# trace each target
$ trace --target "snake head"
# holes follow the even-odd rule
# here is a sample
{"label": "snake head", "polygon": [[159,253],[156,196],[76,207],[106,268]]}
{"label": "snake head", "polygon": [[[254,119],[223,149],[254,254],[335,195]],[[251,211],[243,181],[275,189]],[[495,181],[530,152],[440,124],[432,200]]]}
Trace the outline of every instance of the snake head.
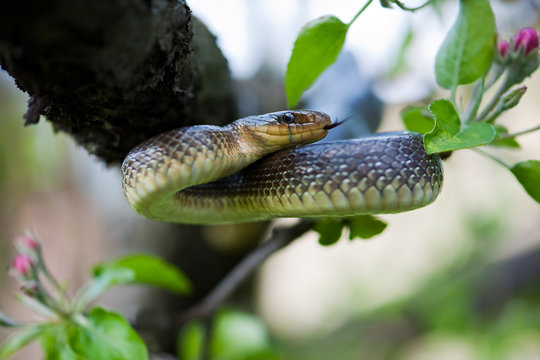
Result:
{"label": "snake head", "polygon": [[241,138],[246,142],[248,146],[256,146],[266,153],[273,152],[287,147],[315,142],[326,136],[332,124],[331,118],[326,114],[322,112],[309,110],[288,110],[244,118],[236,121],[232,125],[236,127],[238,132],[242,134]]}

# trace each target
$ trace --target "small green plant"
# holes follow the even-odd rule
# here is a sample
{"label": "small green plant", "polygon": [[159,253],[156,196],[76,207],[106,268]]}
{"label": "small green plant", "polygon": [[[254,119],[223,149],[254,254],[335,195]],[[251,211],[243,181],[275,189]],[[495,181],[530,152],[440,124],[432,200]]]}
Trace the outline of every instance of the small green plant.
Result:
{"label": "small green plant", "polygon": [[123,284],[143,284],[156,286],[180,294],[188,294],[191,290],[191,285],[188,279],[180,270],[158,258],[146,255],[131,255],[98,265],[94,268],[93,278],[82,287],[73,298],[69,298],[64,287],[57,282],[48,269],[44,259],[40,242],[32,235],[25,235],[16,240],[15,244],[19,254],[15,257],[10,272],[20,283],[21,292],[16,295],[20,302],[39,316],[38,320],[28,323],[18,322],[0,312],[0,326],[12,328],[16,332],[0,346],[0,359],[7,359],[30,342],[39,341],[44,353],[44,359],[49,360],[57,359],[130,360],[148,359],[148,351],[145,344],[122,315],[102,307],[93,304],[98,297],[113,286]]}
{"label": "small green plant", "polygon": [[[516,106],[526,91],[526,86],[519,84],[540,66],[538,51],[539,42],[537,32],[531,28],[524,28],[509,41],[497,39],[495,20],[489,0],[460,0],[460,9],[456,20],[439,49],[435,61],[435,73],[438,84],[450,92],[447,99],[435,99],[427,106],[409,106],[402,111],[402,119],[407,130],[423,133],[427,153],[441,153],[470,148],[494,160],[512,173],[532,198],[540,204],[540,160],[528,160],[511,165],[476,147],[487,145],[512,149],[519,148],[517,137],[540,129],[540,125],[514,133],[509,133],[505,127],[496,123],[501,114]],[[362,12],[371,4],[371,0],[346,24],[334,16],[324,16],[310,22],[303,27],[296,41],[289,62],[285,79],[285,87],[290,107],[295,106],[303,93],[329,65],[333,63],[341,50],[348,30]],[[320,222],[315,228],[321,235],[320,242],[327,245],[335,243],[344,226],[350,227],[352,238],[356,232],[352,226],[356,220],[344,219],[341,223],[334,221]],[[381,1],[382,5],[388,7],[394,4],[405,10],[411,10],[398,1]],[[384,227],[377,226],[377,219],[372,219],[366,226],[378,230],[373,235],[383,231]],[[486,93],[492,88],[497,88],[494,95],[488,100]],[[474,84],[469,96],[465,85]],[[428,5],[429,1],[420,7]]]}

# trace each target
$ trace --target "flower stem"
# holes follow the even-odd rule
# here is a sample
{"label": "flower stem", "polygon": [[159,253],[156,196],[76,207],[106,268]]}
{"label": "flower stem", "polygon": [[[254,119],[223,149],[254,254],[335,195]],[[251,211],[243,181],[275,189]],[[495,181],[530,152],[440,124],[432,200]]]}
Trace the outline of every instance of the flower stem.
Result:
{"label": "flower stem", "polygon": [[511,134],[501,135],[501,139],[509,138],[513,138],[518,136],[530,133],[536,131],[540,130],[540,125],[539,125],[532,128],[516,132]]}
{"label": "flower stem", "polygon": [[351,26],[354,21],[358,18],[360,14],[364,12],[367,8],[373,1],[374,0],[368,0],[366,4],[362,7],[348,24],[348,26]]}
{"label": "flower stem", "polygon": [[505,72],[506,68],[505,66],[498,64],[494,64],[485,82],[485,89],[487,89],[491,87],[502,75]]}
{"label": "flower stem", "polygon": [[409,11],[413,11],[413,12],[421,9],[427,6],[431,3],[433,2],[433,0],[429,0],[427,1],[423,4],[419,6],[411,8],[406,6],[400,1],[396,0],[394,3],[403,10]]}
{"label": "flower stem", "polygon": [[[478,121],[488,121],[486,120],[485,120],[489,114],[497,104],[499,101],[502,95],[509,89],[511,85],[509,79],[508,81],[508,76],[507,76],[502,85],[497,91],[490,101],[482,111],[478,117],[475,119]],[[496,117],[491,116],[490,115],[489,120],[493,121]]]}
{"label": "flower stem", "polygon": [[494,110],[484,121],[487,123],[493,123],[496,119],[497,118],[501,115],[504,110]]}
{"label": "flower stem", "polygon": [[59,301],[54,301],[59,304],[60,309],[57,309],[67,314],[70,310],[70,302],[69,298],[64,289],[58,282],[50,272],[45,264],[45,263],[40,253],[39,260],[39,266],[44,276],[51,285],[56,291],[59,297]]}
{"label": "flower stem", "polygon": [[496,162],[502,166],[508,169],[511,167],[498,158],[484,151],[477,148],[472,148],[472,150],[492,160]]}
{"label": "flower stem", "polygon": [[464,116],[465,123],[469,123],[475,118],[482,99],[484,92],[484,79],[480,79],[476,84],[472,94],[471,99],[466,112]]}
{"label": "flower stem", "polygon": [[455,85],[453,85],[451,89],[450,100],[452,104],[453,104],[457,111],[458,107],[456,102],[457,96],[457,86]]}
{"label": "flower stem", "polygon": [[48,307],[35,299],[31,297],[20,294],[16,294],[16,299],[29,309],[38,314],[47,318],[57,318],[58,314]]}

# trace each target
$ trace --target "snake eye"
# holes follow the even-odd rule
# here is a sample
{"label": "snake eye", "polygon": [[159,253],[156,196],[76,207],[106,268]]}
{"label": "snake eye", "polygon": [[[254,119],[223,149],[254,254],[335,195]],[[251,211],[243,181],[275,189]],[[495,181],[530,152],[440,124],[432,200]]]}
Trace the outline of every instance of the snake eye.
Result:
{"label": "snake eye", "polygon": [[289,124],[294,122],[295,118],[294,114],[290,113],[286,113],[280,116],[280,120],[285,123]]}

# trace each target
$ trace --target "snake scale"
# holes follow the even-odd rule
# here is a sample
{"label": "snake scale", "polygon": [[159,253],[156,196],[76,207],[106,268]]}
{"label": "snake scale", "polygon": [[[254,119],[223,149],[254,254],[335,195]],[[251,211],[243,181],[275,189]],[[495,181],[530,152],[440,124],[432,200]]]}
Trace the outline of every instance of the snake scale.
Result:
{"label": "snake scale", "polygon": [[422,207],[434,201],[442,186],[442,169],[440,157],[436,154],[429,155],[425,151],[422,134],[407,132],[384,133],[353,140],[313,143],[326,135],[329,129],[335,126],[328,115],[317,111],[302,110],[279,112],[242,118],[224,127],[203,125],[181,128],[156,136],[135,147],[127,156],[122,165],[123,189],[128,202],[138,213],[153,219],[171,222],[198,224],[226,223],[255,221],[279,217],[325,217],[402,212]]}

